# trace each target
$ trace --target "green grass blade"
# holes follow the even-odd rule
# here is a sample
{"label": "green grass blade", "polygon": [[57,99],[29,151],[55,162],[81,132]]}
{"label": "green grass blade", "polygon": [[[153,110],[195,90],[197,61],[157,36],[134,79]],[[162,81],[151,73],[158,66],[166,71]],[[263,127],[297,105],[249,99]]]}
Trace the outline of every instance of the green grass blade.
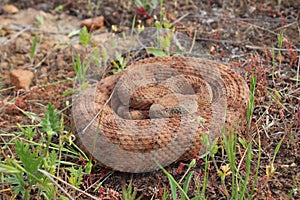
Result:
{"label": "green grass blade", "polygon": [[[192,177],[194,173],[194,171],[190,171],[186,178],[186,180],[183,187],[184,192],[187,194],[190,182]],[[182,195],[181,200],[185,200],[186,199],[184,195],[183,197]]]}
{"label": "green grass blade", "polygon": [[251,193],[248,198],[249,199],[251,199],[252,195],[253,196],[255,189],[256,184],[257,186],[257,182],[259,171],[261,159],[261,143],[260,136],[259,134],[258,143],[258,152],[257,165],[254,179],[253,184],[252,191],[251,189]]}
{"label": "green grass blade", "polygon": [[164,189],[162,197],[162,200],[167,200],[167,198],[169,194],[167,190],[168,189]]}
{"label": "green grass blade", "polygon": [[249,194],[249,192],[247,188],[248,183],[250,175],[251,162],[253,153],[252,152],[252,147],[251,143],[250,143],[247,149],[246,162],[246,172],[245,179],[243,181],[243,187],[241,188],[240,197],[242,199],[244,199],[245,193],[245,191],[248,191],[248,196]]}
{"label": "green grass blade", "polygon": [[176,185],[175,181],[176,183],[176,181],[170,177],[171,175],[169,174],[170,176],[166,175],[168,176],[166,177],[168,177],[171,189],[172,197],[173,200],[177,200]]}
{"label": "green grass blade", "polygon": [[254,109],[255,105],[254,102],[255,94],[256,82],[256,78],[254,74],[253,73],[251,78],[250,95],[250,99],[248,104],[247,115],[248,128],[249,130],[251,126],[251,122]]}
{"label": "green grass blade", "polygon": [[276,146],[274,153],[274,154],[272,161],[272,165],[274,163],[276,156],[278,152],[285,137],[284,135]]}
{"label": "green grass blade", "polygon": [[172,195],[173,200],[177,200],[176,187],[180,190],[183,196],[185,196],[186,200],[190,200],[190,199],[187,195],[185,191],[183,189],[176,181],[173,176],[166,171],[158,162],[157,164],[166,175],[168,177],[170,184]]}
{"label": "green grass blade", "polygon": [[32,63],[35,55],[36,49],[37,39],[37,35],[35,35],[33,41],[32,48],[31,46],[30,59]]}

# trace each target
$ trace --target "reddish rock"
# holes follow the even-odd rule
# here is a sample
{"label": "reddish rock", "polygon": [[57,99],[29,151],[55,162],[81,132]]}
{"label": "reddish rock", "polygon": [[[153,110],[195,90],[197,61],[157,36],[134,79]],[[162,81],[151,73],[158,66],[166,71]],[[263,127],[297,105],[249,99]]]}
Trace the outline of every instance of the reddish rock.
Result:
{"label": "reddish rock", "polygon": [[10,75],[11,83],[18,88],[22,88],[28,90],[34,76],[34,73],[28,70],[19,69],[15,69],[10,71]]}
{"label": "reddish rock", "polygon": [[19,12],[18,8],[13,5],[6,5],[2,7],[3,12],[9,14],[15,14]]}
{"label": "reddish rock", "polygon": [[280,55],[276,56],[276,60],[279,62],[284,62],[285,58],[283,57],[285,56]]}
{"label": "reddish rock", "polygon": [[104,17],[102,16],[98,16],[100,17],[86,19],[81,22],[81,27],[86,26],[87,30],[90,31],[96,30],[104,26]]}

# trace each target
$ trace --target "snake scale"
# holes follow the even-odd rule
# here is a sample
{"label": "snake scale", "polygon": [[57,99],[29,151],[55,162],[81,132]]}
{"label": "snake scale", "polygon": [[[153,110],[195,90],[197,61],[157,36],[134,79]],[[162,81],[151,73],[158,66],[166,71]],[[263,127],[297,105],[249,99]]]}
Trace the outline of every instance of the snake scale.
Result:
{"label": "snake scale", "polygon": [[74,101],[72,111],[72,117],[75,124],[78,139],[81,146],[98,161],[103,165],[118,171],[137,173],[152,171],[159,168],[158,164],[165,166],[177,161],[190,159],[206,151],[206,145],[201,142],[203,136],[208,136],[209,142],[221,136],[222,131],[237,129],[242,126],[246,119],[247,104],[249,100],[249,89],[244,79],[229,66],[210,60],[199,58],[179,56],[165,56],[145,58],[129,64],[124,71],[103,78],[98,82],[79,92]]}

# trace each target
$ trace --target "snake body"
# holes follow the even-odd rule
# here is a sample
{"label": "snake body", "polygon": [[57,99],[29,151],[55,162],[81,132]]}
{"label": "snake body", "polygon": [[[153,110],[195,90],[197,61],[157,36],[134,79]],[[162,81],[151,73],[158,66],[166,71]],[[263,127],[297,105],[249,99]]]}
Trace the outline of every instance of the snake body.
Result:
{"label": "snake body", "polygon": [[190,159],[206,151],[206,146],[201,142],[203,136],[207,136],[211,141],[221,135],[222,131],[236,129],[245,122],[246,111],[249,98],[249,89],[245,81],[241,76],[228,66],[209,60],[198,58],[178,56],[146,58],[135,62],[126,67],[125,71],[103,78],[97,83],[80,92],[75,99],[72,110],[72,117],[77,130],[77,135],[81,145],[84,149],[102,164],[115,170],[135,173],[152,171],[158,168],[158,164],[166,166],[176,161]]}

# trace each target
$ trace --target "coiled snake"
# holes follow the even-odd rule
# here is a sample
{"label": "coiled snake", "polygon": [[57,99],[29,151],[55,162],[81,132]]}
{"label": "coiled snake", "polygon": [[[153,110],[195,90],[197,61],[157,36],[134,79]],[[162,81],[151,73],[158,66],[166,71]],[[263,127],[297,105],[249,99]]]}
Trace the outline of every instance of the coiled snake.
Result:
{"label": "coiled snake", "polygon": [[228,66],[212,61],[199,58],[178,56],[153,57],[142,59],[131,64],[122,72],[103,78],[97,83],[80,92],[75,99],[72,110],[72,117],[77,130],[77,135],[82,147],[102,164],[115,170],[135,173],[152,171],[158,168],[158,164],[166,166],[176,161],[189,159],[206,151],[206,145],[202,144],[202,137],[207,135],[210,141],[220,136],[225,126],[225,131],[238,128],[245,120],[247,105],[249,98],[249,89],[243,78]]}

